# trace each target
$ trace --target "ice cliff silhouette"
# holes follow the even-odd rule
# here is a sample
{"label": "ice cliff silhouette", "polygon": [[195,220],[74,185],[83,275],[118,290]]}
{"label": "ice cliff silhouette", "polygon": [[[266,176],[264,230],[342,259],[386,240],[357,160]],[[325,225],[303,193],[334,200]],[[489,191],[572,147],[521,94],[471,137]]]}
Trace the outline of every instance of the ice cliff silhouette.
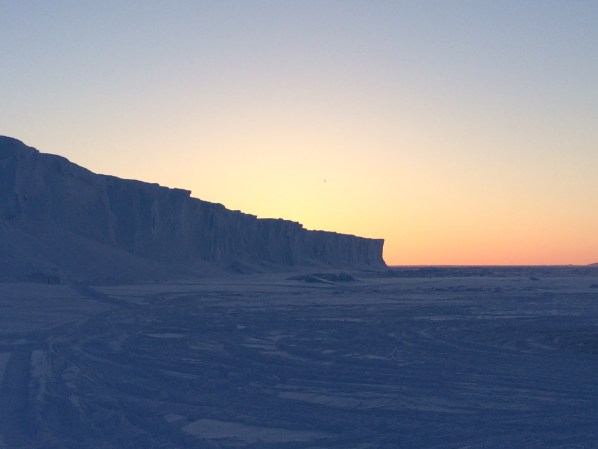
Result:
{"label": "ice cliff silhouette", "polygon": [[279,219],[259,219],[255,216],[227,209],[222,205],[191,198],[190,191],[166,188],[155,184],[95,174],[59,156],[41,153],[15,139],[0,136],[0,278],[26,278],[48,282],[65,277],[76,279],[125,279],[161,277],[175,273],[206,273],[215,267],[241,270],[310,265],[339,267],[376,268],[385,266],[382,256],[383,240],[363,238],[331,232],[305,230],[300,223]]}

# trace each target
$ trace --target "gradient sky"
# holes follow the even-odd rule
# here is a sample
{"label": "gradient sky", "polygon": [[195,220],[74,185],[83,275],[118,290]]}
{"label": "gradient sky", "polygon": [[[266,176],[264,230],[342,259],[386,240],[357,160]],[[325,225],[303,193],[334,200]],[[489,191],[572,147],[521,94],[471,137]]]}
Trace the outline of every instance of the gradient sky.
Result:
{"label": "gradient sky", "polygon": [[598,1],[588,0],[438,0],[367,0],[59,1],[0,0],[0,134],[15,137],[45,152],[58,153],[93,171],[191,189],[193,196],[264,217],[280,217],[301,222],[309,229],[322,229],[386,239],[384,259],[390,264],[583,264],[598,261]]}

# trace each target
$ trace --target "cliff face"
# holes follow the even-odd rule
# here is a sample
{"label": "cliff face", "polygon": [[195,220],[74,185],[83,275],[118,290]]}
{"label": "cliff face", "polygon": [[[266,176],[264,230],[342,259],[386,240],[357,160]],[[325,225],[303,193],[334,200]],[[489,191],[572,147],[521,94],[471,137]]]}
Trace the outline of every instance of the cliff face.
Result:
{"label": "cliff face", "polygon": [[[41,153],[14,139],[0,136],[0,231],[7,241],[10,232],[33,237],[42,254],[54,259],[49,248],[61,244],[56,239],[65,239],[64,251],[76,240],[81,248],[100,245],[107,251],[111,248],[119,253],[116,259],[130,256],[161,264],[192,267],[207,264],[226,266],[232,263],[287,265],[328,265],[336,267],[385,267],[382,257],[383,240],[363,238],[329,232],[305,230],[300,223],[277,219],[259,219],[255,216],[227,209],[222,205],[191,198],[189,191],[165,188],[159,185],[95,174],[59,156]],[[1,264],[11,265],[6,258]],[[43,239],[53,239],[51,245]],[[55,260],[47,263],[57,265]],[[19,259],[18,254],[10,257]]]}

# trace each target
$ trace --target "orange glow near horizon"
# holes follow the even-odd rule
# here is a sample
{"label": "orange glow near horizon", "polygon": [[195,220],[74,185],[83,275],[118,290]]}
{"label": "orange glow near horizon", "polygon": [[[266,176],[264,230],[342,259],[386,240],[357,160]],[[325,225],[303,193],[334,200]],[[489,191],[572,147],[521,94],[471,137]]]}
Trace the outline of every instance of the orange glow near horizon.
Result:
{"label": "orange glow near horizon", "polygon": [[[518,148],[511,142],[511,153],[474,159],[468,154],[435,151],[436,146],[476,145],[477,135],[470,136],[471,141],[452,142],[449,134],[423,139],[414,134],[398,136],[400,151],[384,151],[386,136],[376,135],[375,130],[345,135],[341,132],[331,134],[314,126],[310,118],[303,117],[302,133],[294,134],[283,122],[277,123],[272,115],[260,119],[255,117],[247,128],[237,127],[235,134],[215,128],[198,139],[192,134],[179,134],[174,142],[130,140],[115,143],[124,149],[118,159],[106,160],[100,151],[86,161],[71,159],[95,171],[191,190],[192,196],[265,218],[282,218],[300,222],[308,229],[317,229],[385,239],[384,258],[388,265],[547,265],[586,264],[598,261],[598,240],[595,235],[598,212],[588,206],[595,196],[593,165],[579,166],[564,182],[561,178],[571,162],[563,154],[537,172],[527,172],[532,157],[519,157],[521,166],[509,167],[510,159]],[[484,144],[489,154],[499,154],[506,141]],[[124,150],[144,146],[144,158]],[[163,148],[177,148],[178,159],[172,160]],[[369,143],[374,150],[361,151]],[[299,116],[292,122],[299,126]]]}

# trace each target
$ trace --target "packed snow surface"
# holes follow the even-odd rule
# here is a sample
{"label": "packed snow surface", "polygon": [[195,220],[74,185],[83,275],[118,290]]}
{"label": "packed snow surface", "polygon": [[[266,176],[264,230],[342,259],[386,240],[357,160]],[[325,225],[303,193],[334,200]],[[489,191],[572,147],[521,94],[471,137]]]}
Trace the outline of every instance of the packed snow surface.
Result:
{"label": "packed snow surface", "polygon": [[591,448],[598,442],[598,288],[597,267],[519,267],[515,268],[473,268],[401,269],[377,276],[354,272],[352,281],[309,282],[309,276],[248,275],[181,283],[106,285],[0,284],[0,448],[275,448],[279,449],[336,448]]}

